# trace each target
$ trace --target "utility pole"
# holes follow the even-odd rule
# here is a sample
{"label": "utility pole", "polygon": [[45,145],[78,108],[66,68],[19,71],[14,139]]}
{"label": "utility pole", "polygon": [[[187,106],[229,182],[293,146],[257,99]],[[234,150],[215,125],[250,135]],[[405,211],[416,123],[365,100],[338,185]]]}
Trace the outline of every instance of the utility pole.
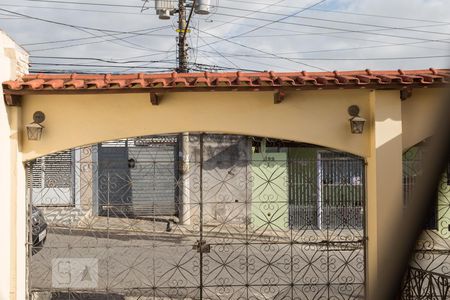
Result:
{"label": "utility pole", "polygon": [[188,73],[188,45],[186,42],[187,27],[186,24],[187,23],[186,18],[186,5],[185,0],[179,0],[178,11],[179,16],[178,25],[178,67],[177,72],[182,73]]}
{"label": "utility pole", "polygon": [[[155,0],[155,7],[156,13],[161,20],[170,20],[171,16],[178,13],[178,30],[177,28],[178,36],[178,61],[177,72],[182,73],[186,73],[189,71],[188,64],[188,46],[186,37],[189,32],[189,25],[194,12],[200,15],[206,15],[210,14],[211,8],[210,0],[178,0],[178,8],[176,8],[176,0]],[[191,8],[188,18],[187,19],[186,6]]]}

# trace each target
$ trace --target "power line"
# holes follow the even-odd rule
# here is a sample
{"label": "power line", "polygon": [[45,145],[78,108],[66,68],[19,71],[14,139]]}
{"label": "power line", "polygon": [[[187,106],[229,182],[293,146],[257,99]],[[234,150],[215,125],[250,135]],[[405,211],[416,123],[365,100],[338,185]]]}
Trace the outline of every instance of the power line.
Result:
{"label": "power line", "polygon": [[[33,53],[37,52],[53,50],[67,48],[81,46],[106,42],[120,39],[123,40],[127,38],[131,38],[136,36],[145,35],[145,34],[138,33],[134,34],[130,33],[131,36],[125,37],[118,37],[107,40],[98,41],[94,41],[90,42],[73,44],[69,45],[59,46],[41,49],[37,49],[31,50]],[[170,28],[170,26],[164,26],[162,27],[156,28],[151,31],[152,32],[168,28]],[[161,50],[156,49],[146,48],[145,50],[153,51],[157,52]],[[99,37],[91,37],[94,38],[101,38]],[[117,35],[121,35],[123,34],[119,34]],[[104,35],[107,36],[109,35]]]}
{"label": "power line", "polygon": [[[88,74],[97,74],[99,73],[97,69],[85,69],[81,70],[77,69],[38,69],[32,68],[30,69],[31,73],[52,74],[65,74],[69,73]],[[156,71],[152,70],[148,70],[144,71],[147,73],[156,73],[169,72],[175,70],[172,68],[161,68]],[[121,74],[124,72],[122,71],[108,70],[109,75],[110,74]]]}
{"label": "power line", "polygon": [[106,68],[121,68],[119,67],[134,69],[156,69],[161,67],[155,66],[148,66],[144,67],[140,66],[136,66],[116,65],[106,65],[86,64],[79,64],[59,63],[31,63],[32,67],[33,65],[40,66],[62,66],[81,67],[85,67]]}
{"label": "power line", "polygon": [[[176,46],[177,45],[172,45],[168,50],[164,59],[167,59],[174,54],[173,51],[173,50]],[[149,65],[150,63],[147,61],[145,61],[145,63],[138,66],[140,66],[144,67]],[[130,68],[127,68],[123,70],[123,72],[127,72],[131,70]],[[130,59],[141,58],[142,56],[137,56],[139,57],[133,57],[127,59]],[[149,54],[148,56],[144,56],[145,57],[151,56]],[[175,63],[176,63],[176,61],[172,61]],[[164,53],[159,54],[160,55]],[[123,58],[122,60],[124,60]]]}
{"label": "power line", "polygon": [[[305,51],[283,52],[277,53],[281,55],[292,54],[306,54],[311,53],[332,52],[342,51],[357,50],[370,49],[387,47],[398,46],[408,46],[427,49],[437,50],[449,52],[445,49],[429,47],[417,46],[419,44],[423,44],[428,42],[420,41],[421,42],[398,43],[384,43],[381,45],[376,45],[357,47],[346,48],[334,49],[327,49],[317,50]],[[262,56],[257,56],[253,53],[228,53],[228,55],[256,57],[264,57]],[[358,39],[366,42],[368,41],[372,42],[381,43],[379,41],[375,41],[363,39]],[[212,53],[212,52],[205,50],[198,49],[198,51],[208,53]],[[356,38],[351,38],[354,39]]]}
{"label": "power line", "polygon": [[[197,29],[196,36],[196,40],[195,47],[191,47],[191,49],[193,52],[195,56],[195,58],[194,62],[196,63],[198,58],[198,51],[194,50],[197,48],[198,48],[199,40],[199,33],[198,29]],[[196,28],[201,28],[200,27],[200,23],[198,20]],[[193,45],[194,43],[192,41],[192,37],[191,39],[191,44]],[[194,29],[195,31],[195,28]]]}
{"label": "power line", "polygon": [[195,5],[197,0],[193,0],[192,6],[187,20],[185,30],[183,34],[183,38],[182,40],[184,41],[186,37],[187,32],[188,32],[191,19],[193,15]]}
{"label": "power line", "polygon": [[[412,21],[425,22],[429,23],[450,24],[450,22],[433,20],[431,19],[427,19],[409,18],[398,16],[389,16],[376,14],[362,13],[347,11],[334,10],[330,10],[318,8],[311,8],[310,10],[330,13],[350,15],[353,15],[369,17],[383,18],[399,20]],[[267,3],[244,0],[227,0],[227,1],[240,3],[251,4],[259,4],[264,5]],[[278,7],[283,8],[292,8],[297,9],[302,7],[283,5],[278,5]],[[29,1],[34,1],[32,0],[26,0]]]}
{"label": "power line", "polygon": [[[45,44],[61,43],[73,41],[96,39],[100,37],[101,36],[91,36],[93,37],[88,37],[72,39],[68,39],[52,41],[41,42],[33,43],[22,44],[22,46],[29,46]],[[287,32],[298,33],[307,35],[316,34],[314,33],[308,32],[310,33],[304,32],[295,31],[293,30],[283,29],[283,31]],[[140,33],[139,36],[167,36],[167,34],[158,34]],[[254,28],[258,27],[258,26],[247,24],[239,24],[237,25],[242,26]],[[215,20],[215,22],[221,22],[225,24],[229,24],[234,22],[232,21],[225,21]],[[118,34],[104,35],[105,37],[125,34],[127,33],[116,33]],[[131,35],[131,33],[135,33],[144,30],[136,30],[138,31],[133,31],[129,32]],[[270,28],[270,27],[267,29],[275,30],[279,30],[279,28]],[[167,27],[165,28],[170,28],[170,26],[163,26],[162,28]],[[9,13],[8,16],[12,16]],[[24,18],[22,17],[16,17],[19,18]],[[213,28],[209,28],[207,29],[211,29]],[[252,37],[254,36],[249,36]]]}
{"label": "power line", "polygon": [[71,1],[51,0],[26,0],[24,1],[35,2],[43,2],[50,3],[69,4],[87,5],[96,6],[107,6],[111,7],[130,8],[136,8],[140,9],[143,7],[140,5],[129,5],[121,4],[101,3],[94,3],[75,1]]}
{"label": "power line", "polygon": [[[268,63],[263,62],[260,60],[257,61],[249,59],[249,57],[251,58],[251,56],[249,56],[244,58],[239,56],[233,56],[233,60],[234,59],[248,63],[249,62],[253,64],[264,66],[264,70],[267,70],[267,67],[272,67],[277,70],[280,69],[280,65],[275,65]],[[208,56],[202,56],[202,58],[204,58],[208,59],[210,57]],[[253,56],[256,58],[258,57]]]}
{"label": "power line", "polygon": [[[209,46],[211,49],[221,57],[227,61],[232,65],[238,69],[241,68],[237,65],[227,57],[223,55],[223,54],[213,47],[211,46]],[[197,33],[197,36],[204,42],[205,42],[201,36]]]}
{"label": "power line", "polygon": [[[403,43],[391,44],[377,45],[358,47],[331,49],[314,50],[308,51],[281,52],[277,53],[281,55],[298,54],[308,54],[312,53],[333,52],[343,51],[358,50],[378,48],[388,47],[405,46],[409,46],[415,44],[420,44],[426,42],[412,42],[410,43]],[[223,53],[223,55],[228,56],[254,57],[263,58],[269,58],[266,56],[259,56],[252,53]],[[204,50],[197,50],[204,53],[213,53],[215,52]],[[432,49],[445,51],[448,52],[448,49],[442,49],[432,48]]]}
{"label": "power line", "polygon": [[[367,30],[361,30],[343,29],[341,27],[339,32],[332,32],[335,33],[352,33],[367,34],[381,36],[386,37],[390,37],[406,39],[419,40],[431,42],[436,42],[437,40],[434,40],[417,37],[409,37],[390,34],[379,33],[378,31],[388,30],[387,29]],[[327,29],[335,30],[337,28],[327,26],[304,24],[297,23],[284,21],[279,21],[276,23],[285,24],[306,27],[314,28]],[[267,20],[261,18],[249,17],[245,17],[252,20],[268,22]],[[233,15],[221,13],[217,13],[215,14],[220,15],[232,17]],[[330,33],[314,33],[317,35],[326,35]],[[448,43],[450,42],[438,40],[439,42]],[[234,37],[229,37],[232,38]]]}
{"label": "power line", "polygon": [[74,8],[58,7],[47,7],[39,6],[27,5],[7,4],[2,4],[2,6],[13,7],[28,8],[45,9],[58,10],[73,11],[90,12],[112,14],[119,14],[124,15],[122,14],[133,15],[148,16],[148,14],[130,12],[116,11],[101,10],[87,9]]}
{"label": "power line", "polygon": [[165,60],[157,60],[151,61],[145,60],[147,61],[137,60],[115,60],[99,58],[91,57],[74,57],[54,56],[33,56],[32,54],[31,58],[45,59],[62,60],[86,60],[102,62],[113,64],[122,64],[143,63],[149,63],[162,62]]}
{"label": "power line", "polygon": [[254,32],[272,24],[278,23],[292,17],[294,17],[303,12],[309,9],[328,1],[329,0],[321,0],[308,7],[301,9],[301,10],[289,15],[285,15],[281,18],[278,19],[262,25],[246,32],[230,37],[230,39],[235,38],[246,35],[250,33]]}
{"label": "power line", "polygon": [[113,30],[98,28],[91,27],[78,25],[75,25],[62,22],[50,20],[38,17],[36,17],[16,12],[1,8],[0,7],[0,11],[3,11],[12,14],[24,17],[30,19],[38,20],[44,22],[59,25],[76,29],[81,29],[97,31],[102,32],[121,33],[124,34],[133,33],[133,31],[121,31]]}
{"label": "power line", "polygon": [[[86,43],[84,44],[80,44],[64,46],[51,48],[45,49],[39,49],[35,50],[36,52],[39,51],[44,51],[56,49],[65,48],[75,46],[88,44],[90,43]],[[95,43],[99,43],[104,41],[100,41],[98,42],[92,42]],[[111,41],[116,39],[111,39],[113,40],[105,40],[107,41]],[[154,49],[150,49],[151,51],[155,51]],[[91,37],[94,38],[99,38],[97,37]],[[142,35],[144,34],[139,34]],[[128,36],[127,38],[129,38]],[[146,48],[145,50],[147,50]]]}
{"label": "power line", "polygon": [[[1,11],[4,11],[12,14],[17,15],[31,19],[37,20],[54,24],[70,27],[83,32],[87,33],[96,37],[99,37],[94,34],[86,30],[93,30],[98,31],[103,33],[107,32],[126,33],[126,32],[113,31],[104,29],[101,29],[83,26],[69,24],[50,20],[31,16],[0,8]],[[140,47],[140,46],[120,38],[114,38],[116,39],[106,40],[103,41],[109,41],[112,43],[116,43],[113,41],[118,40],[123,40],[123,41],[132,45]],[[151,50],[144,48],[142,46],[140,50]],[[37,51],[44,51],[42,50],[34,50]],[[123,46],[123,45],[118,44],[118,45]],[[133,49],[137,49],[139,48],[135,48]]]}
{"label": "power line", "polygon": [[253,50],[258,52],[276,57],[280,59],[286,60],[302,65],[323,71],[330,71],[323,68],[309,64],[303,63],[287,57],[278,56],[278,55],[268,52],[255,48],[245,45],[223,38],[202,30],[198,30],[201,32],[215,37],[220,40],[240,46],[247,49]]}
{"label": "power line", "polygon": [[[375,14],[364,13],[354,12],[335,10],[330,10],[318,8],[311,8],[308,10],[340,14],[351,15],[355,15],[360,16],[393,19],[397,20],[414,21],[430,23],[443,24],[450,24],[450,22],[427,19],[409,18],[398,16],[390,16]],[[56,3],[63,4],[77,4],[82,5],[101,6],[105,6],[127,8],[140,8],[143,6],[135,5],[116,4],[104,3],[94,3],[75,1],[48,0],[25,0],[23,1],[36,2]],[[261,2],[252,1],[244,0],[227,0],[227,1],[239,3],[267,5],[267,3]],[[277,4],[278,7],[283,8],[301,9],[305,7],[285,5],[281,5]],[[222,6],[216,6],[219,8],[225,8]]]}
{"label": "power line", "polygon": [[[373,32],[374,31],[383,31],[381,30],[369,30],[365,31],[349,30],[345,30],[345,32],[360,33],[369,32],[369,33],[378,35],[394,37],[399,37],[403,38],[420,40],[424,42],[431,42],[446,43],[450,43],[450,41],[446,40],[435,40],[419,38],[395,36],[395,35],[382,34]],[[230,38],[224,38],[219,41],[216,41],[208,43],[209,44],[199,46],[198,49],[211,45],[216,44],[222,41],[229,41]],[[280,23],[290,24],[294,25],[298,25],[300,24],[282,21]],[[316,33],[316,35],[319,35],[332,36],[328,33],[321,34]],[[261,20],[265,21],[264,19],[252,18],[253,19]],[[346,38],[344,37],[339,37],[333,36],[331,37],[342,38]],[[348,39],[358,39],[353,37]],[[367,41],[367,39],[362,39],[363,41]],[[321,26],[312,26],[315,27],[323,27]],[[374,41],[378,43],[380,42],[378,41]],[[204,31],[202,31],[206,33],[208,32]],[[226,15],[229,16],[231,15]]]}
{"label": "power line", "polygon": [[[444,24],[439,24],[419,26],[409,27],[396,27],[374,24],[362,23],[358,22],[354,22],[339,20],[333,20],[321,18],[302,16],[297,16],[295,14],[289,15],[271,12],[260,12],[260,13],[277,16],[284,16],[279,20],[273,21],[266,25],[270,25],[272,23],[278,23],[283,20],[289,18],[295,18],[309,20],[321,21],[337,23],[342,24],[355,25],[371,27],[394,30],[403,30],[424,33],[428,33],[446,35],[450,35],[450,33],[437,32],[433,31],[427,31],[414,29],[414,28],[429,27],[440,26],[444,26]],[[221,6],[223,8],[233,10],[248,11],[252,11],[254,10],[240,8],[226,7]],[[304,11],[312,8],[328,0],[324,0],[310,7],[305,8],[296,14]],[[450,26],[450,23],[446,24]]]}
{"label": "power line", "polygon": [[[317,18],[303,17],[310,20],[332,22],[351,25],[366,26],[381,28],[381,30],[359,30],[345,29],[307,24],[294,23],[285,21],[287,18],[298,17],[297,14],[307,9],[311,9],[327,0],[323,0],[311,6],[304,8],[302,11],[288,15],[276,13],[259,11],[261,13],[282,16],[282,18],[275,20],[270,20],[259,18],[246,18],[250,20],[256,20],[263,21],[268,23],[254,27],[252,30],[227,38],[223,38],[205,31],[200,31],[218,40],[211,43],[206,43],[202,37],[200,37],[204,44],[196,48],[199,49],[207,46],[221,57],[231,63],[236,67],[239,67],[228,59],[227,55],[216,50],[211,45],[224,41],[246,48],[250,50],[266,54],[267,56],[258,56],[261,58],[275,58],[293,62],[322,70],[326,70],[322,68],[300,62],[306,60],[383,60],[406,59],[423,59],[448,57],[450,56],[421,56],[398,58],[386,58],[382,57],[374,58],[309,58],[280,56],[280,53],[275,54],[232,41],[231,39],[240,37],[273,24],[285,24],[330,30],[341,30],[337,32],[323,33],[305,33],[303,34],[322,35],[328,35],[336,33],[355,33],[368,34],[398,38],[417,40],[421,42],[407,43],[401,43],[404,45],[412,45],[431,42],[450,43],[448,40],[435,40],[423,38],[379,33],[379,31],[388,30],[407,30],[413,32],[428,33],[446,35],[450,35],[450,33],[428,31],[422,30],[413,30],[414,28],[434,26],[441,26],[448,23],[436,23],[437,25],[420,26],[410,27],[398,27],[400,28],[386,26],[352,22],[323,19]],[[105,38],[105,40],[92,42],[98,43],[121,40],[137,47],[136,49],[142,50],[159,51],[154,49],[148,49],[139,44],[132,43],[124,40],[126,39],[141,35],[132,32],[118,31],[68,24],[51,20],[44,19],[9,11],[4,9],[0,9],[18,16],[47,22],[60,25],[68,26],[92,35],[88,30],[97,31],[101,33],[110,32],[110,34],[92,37],[92,39]],[[70,4],[97,5],[116,7],[134,7],[128,5],[92,3],[68,1],[47,1],[40,2],[48,2]],[[258,13],[258,11],[229,7],[219,6],[226,9],[245,11],[253,13]],[[98,59],[98,61],[114,64],[126,64],[127,62],[111,61]],[[123,35],[132,35],[133,36],[119,37],[111,39],[106,39],[107,37]],[[392,45],[376,46],[363,47],[367,49],[378,47],[387,47]],[[230,17],[236,15],[218,13],[216,14]],[[78,45],[67,45],[58,48],[78,46]],[[53,50],[51,49],[37,49],[37,51]],[[323,52],[328,51],[338,51],[336,50],[323,50]],[[115,67],[113,66],[106,66],[102,65],[102,67]],[[187,31],[183,34],[184,40]],[[161,51],[160,54],[153,55],[160,55],[165,53]],[[152,61],[145,61],[147,63],[152,63]],[[133,61],[139,63],[144,61]],[[122,66],[125,68],[132,66]],[[314,52],[321,52],[319,50]],[[65,65],[70,66],[70,64]]]}
{"label": "power line", "polygon": [[[278,37],[287,36],[291,37],[295,35],[299,36],[302,35],[312,35],[316,36],[320,35],[338,38],[340,39],[359,40],[367,42],[373,42],[380,43],[380,41],[376,40],[363,39],[354,37],[350,37],[336,36],[330,34],[347,33],[344,31],[322,32],[302,32],[286,29],[282,29],[283,31],[288,32],[292,32],[292,34],[286,35],[281,34],[265,35],[253,36],[255,35],[246,36],[243,38],[264,37]],[[447,50],[447,49],[419,46],[411,46],[414,47],[427,49],[440,50]],[[431,41],[426,41],[406,43],[401,43],[405,45],[407,44],[412,45],[417,44],[428,43]],[[237,26],[253,27],[253,26],[245,24],[237,24]],[[280,30],[271,27],[267,27],[267,29],[274,30]],[[435,39],[430,42],[437,42],[442,39]],[[396,43],[388,43],[384,42],[384,44],[396,45]],[[206,28],[210,30],[218,27],[214,27],[210,28]],[[384,31],[376,29],[377,30],[368,30],[371,31]],[[233,20],[227,23],[230,23],[234,23]],[[410,27],[413,28],[419,28],[417,27]],[[434,24],[429,26],[435,26]],[[220,21],[223,23],[227,22]],[[419,26],[422,27],[427,27],[425,26]]]}
{"label": "power line", "polygon": [[[256,10],[240,8],[223,6],[217,6],[218,8],[222,8],[232,10],[250,12],[250,14],[243,16],[239,16],[239,18],[246,18],[250,15],[256,13],[260,13],[277,16],[281,16],[284,17],[277,21],[270,21],[270,24],[261,25],[261,28],[265,27],[274,23],[281,23],[282,20],[289,18],[299,18],[319,21],[332,22],[341,24],[356,25],[373,27],[387,29],[400,30],[404,30],[416,32],[437,34],[446,35],[450,35],[450,33],[446,33],[433,31],[428,31],[413,29],[416,28],[421,28],[422,26],[406,27],[395,27],[372,24],[353,22],[338,20],[334,20],[304,16],[300,17],[293,14],[288,15],[279,13],[269,12],[265,12],[261,10]],[[65,4],[93,5],[100,6],[122,7],[133,8],[141,7],[139,6],[118,4],[96,3],[79,2],[71,1],[53,1],[48,0],[44,1],[38,1],[41,2],[60,3]],[[297,14],[304,11],[309,10],[313,10],[315,6],[317,6],[323,2],[328,0],[323,0],[318,3],[308,7],[300,7],[290,6],[293,8],[301,9]],[[437,24],[432,26],[442,26],[446,24],[450,25],[450,22],[432,22]],[[64,8],[56,8],[38,7],[36,8],[57,9],[66,9]],[[254,30],[247,33],[249,33],[258,30],[258,27]],[[223,15],[225,14],[219,13],[215,13],[218,15]],[[337,28],[332,28],[328,27],[328,29],[339,29]],[[269,21],[264,19],[259,19],[263,21]],[[27,1],[35,1],[33,0],[24,0]],[[9,5],[12,6],[20,6],[18,5]],[[423,26],[424,27],[430,27],[428,26]],[[245,34],[241,34],[240,36]]]}
{"label": "power line", "polygon": [[[262,11],[264,9],[269,8],[267,7],[271,7],[274,5],[278,5],[286,0],[280,0],[272,4],[266,5],[265,6],[247,14],[244,16],[249,16]],[[213,28],[207,28],[210,30],[215,29],[217,28],[241,19],[241,17],[236,17],[238,18],[235,18],[229,22],[224,22],[223,24],[216,26],[211,27]],[[257,27],[256,25],[255,29]]]}
{"label": "power line", "polygon": [[[32,66],[36,65],[45,66],[66,66],[81,67],[112,68],[118,68],[143,69],[159,69],[163,67],[153,66],[148,67],[146,66],[139,66],[117,65],[108,65],[86,64],[79,64],[57,63],[31,63]],[[149,63],[159,63],[172,62],[172,60],[145,61],[121,61],[123,62],[117,61],[107,60],[99,58],[87,57],[69,57],[47,56],[40,56],[37,58],[56,59],[81,60],[92,60],[111,63],[117,64],[130,63],[142,63],[140,62]],[[240,68],[241,67],[233,68],[223,66],[202,64],[200,63],[195,63],[194,65],[199,66],[203,66],[216,67],[222,69],[235,70],[252,71],[256,72],[259,70]]]}
{"label": "power line", "polygon": [[[278,37],[287,36],[291,37],[297,35],[329,35],[330,33],[303,32],[288,30],[284,29],[284,31],[292,32],[292,34],[286,35],[281,34],[271,35],[263,35],[257,36],[251,35],[244,38],[254,38],[259,37],[263,38],[268,37]],[[50,41],[31,43],[22,44],[22,46],[30,46],[47,44],[62,43],[74,41],[78,41],[96,39],[100,38],[100,36],[94,36],[90,37],[78,38],[73,39],[69,39]],[[103,41],[95,41],[97,42],[77,44],[72,45],[60,46],[49,48],[40,49],[32,50],[35,52],[52,50],[56,49],[67,48],[75,46],[92,44],[105,42]],[[136,31],[133,31],[133,36],[123,38],[132,38],[136,36],[162,36],[166,38],[167,34],[152,34],[149,32],[144,32],[144,30],[140,30]],[[396,44],[392,44],[386,45],[410,45],[421,44],[429,41],[422,41],[420,42],[416,42]],[[447,51],[447,49],[441,49],[429,47],[419,47],[421,48],[437,50],[443,50]],[[256,26],[245,24],[238,24],[241,26],[251,27],[255,28]],[[120,35],[124,35],[121,33],[117,33],[119,34],[104,35],[104,37]],[[231,21],[229,22],[222,22],[226,24],[234,22]],[[348,38],[354,40],[359,40],[356,38]],[[364,39],[364,41],[369,41],[371,40]],[[165,26],[167,29],[171,26]],[[207,28],[212,29],[217,27]],[[344,38],[343,36],[338,38]],[[164,27],[159,28],[164,29]],[[378,41],[373,41],[378,43]],[[349,48],[350,50],[354,48]]]}
{"label": "power line", "polygon": [[[63,43],[67,42],[76,41],[88,40],[95,39],[102,37],[108,37],[120,35],[125,35],[121,33],[118,34],[108,34],[101,36],[95,36],[79,38],[67,39],[61,40],[57,40],[41,42],[30,43],[20,44],[23,46],[31,46],[47,44]],[[143,30],[134,31],[133,35],[134,34],[136,34],[139,36],[160,36],[167,37],[167,34],[157,34],[145,33],[143,28]],[[166,26],[166,28],[170,28],[170,26]]]}
{"label": "power line", "polygon": [[[281,37],[286,36],[288,37],[304,35],[313,35],[315,36],[320,35],[338,38],[340,39],[359,40],[367,42],[371,42],[382,43],[377,40],[364,39],[353,37],[334,36],[330,34],[339,33],[346,33],[341,31],[327,32],[303,32],[292,30],[287,29],[283,29],[283,31],[288,32],[292,32],[292,34],[277,34],[269,35],[271,34],[261,35],[256,35],[258,36],[253,35],[242,37],[245,38],[250,38],[259,37],[263,38],[270,37]],[[403,45],[410,45],[414,47],[426,49],[443,50],[447,51],[447,49],[438,48],[421,46],[413,46],[414,44],[418,44],[429,43],[429,41],[423,41],[419,42],[401,43]],[[251,25],[238,23],[237,26],[256,27]],[[397,43],[388,43],[384,42],[383,45],[401,45]],[[226,22],[224,21],[218,21],[225,24],[230,23],[235,23],[232,21]],[[267,29],[274,30],[281,30],[276,28],[267,27]],[[209,30],[219,27],[217,26],[206,28]],[[373,30],[376,31],[381,31],[379,30]],[[435,26],[434,24],[430,26]],[[436,39],[437,41],[441,39]],[[221,26],[223,25],[218,25]]]}
{"label": "power line", "polygon": [[[450,35],[450,33],[436,32],[432,31],[418,30],[413,28],[420,28],[423,26],[405,27],[393,27],[370,24],[351,22],[340,21],[317,18],[305,17],[300,17],[302,18],[309,19],[332,22],[348,24],[377,27],[385,29],[402,30],[407,30],[416,32],[437,34],[446,35]],[[297,17],[299,16],[291,15],[287,16],[283,14],[264,12],[261,13],[276,15],[285,17],[275,21],[271,21],[267,24],[259,26],[254,29],[244,33],[228,38],[236,38],[240,37],[264,27],[266,27],[272,24],[277,23],[289,24],[293,25],[310,27],[330,29],[338,29],[333,27],[315,26],[316,25],[281,22],[289,17]],[[339,29],[342,31],[332,33],[363,33],[380,35],[399,38],[414,39],[419,39],[419,38],[375,33],[376,30],[355,30]],[[52,2],[69,4],[98,5],[106,5],[108,4],[77,2],[55,1],[44,1],[47,2]],[[247,11],[254,13],[258,12],[258,11],[242,9],[242,8],[236,9],[238,8],[222,7],[224,8]],[[315,5],[303,9],[302,11],[313,8]],[[266,21],[268,20],[257,18],[250,18],[257,20]],[[318,34],[325,35],[329,33],[310,33],[313,34]],[[115,6],[121,6],[130,7],[129,5],[112,5]],[[231,15],[220,13],[216,14],[221,15],[229,16]],[[107,31],[94,28],[90,28],[90,29],[102,31]],[[317,5],[327,0],[324,0],[316,4]],[[248,14],[247,16],[241,16],[248,18]],[[126,43],[132,44],[130,41]],[[437,25],[430,25],[433,26],[439,26]],[[427,25],[422,27],[428,27]],[[214,42],[217,43],[218,41]]]}
{"label": "power line", "polygon": [[385,57],[365,58],[302,58],[296,58],[298,59],[315,61],[319,60],[324,61],[363,61],[368,60],[366,61],[387,60],[410,60],[421,59],[442,58],[446,58],[450,57],[450,55],[436,55],[434,56],[421,56],[401,57]]}
{"label": "power line", "polygon": [[[378,61],[391,60],[410,60],[421,59],[444,58],[449,58],[450,56],[450,55],[433,55],[431,56],[422,56],[400,57],[385,57],[363,58],[344,58],[316,57],[289,57],[289,58],[298,60],[307,61],[375,61],[380,60]],[[259,56],[259,58],[267,58],[274,59],[271,57],[265,57]],[[210,55],[212,56],[205,56],[208,57],[220,57],[218,56]],[[247,56],[250,57],[252,56]]]}
{"label": "power line", "polygon": [[254,72],[261,72],[261,70],[250,69],[244,68],[233,68],[222,66],[205,64],[195,63],[196,64],[192,64],[192,66],[197,66],[201,68],[206,67],[212,68],[216,68],[224,70],[235,70],[239,71]]}
{"label": "power line", "polygon": [[[292,31],[288,31],[293,33],[289,34],[269,34],[251,35],[247,35],[242,37],[245,38],[258,38],[279,37],[287,37],[298,36],[319,35],[328,35],[332,34],[347,33],[345,32],[340,31],[330,32],[308,32]],[[441,34],[450,36],[450,33],[441,33]],[[375,31],[383,31],[386,29],[381,29],[383,30],[372,30]],[[210,30],[210,27],[206,29]],[[435,26],[437,25],[433,25],[431,26]],[[280,30],[282,29],[278,29],[276,30]],[[285,31],[284,29],[281,31]]]}
{"label": "power line", "polygon": [[[412,44],[416,44],[425,43],[429,41],[420,41],[422,42],[406,43],[387,43],[389,45],[386,45],[385,41],[384,46],[388,46],[395,45],[408,45],[414,47],[425,48],[427,49],[431,47],[423,47],[415,45]],[[197,50],[206,46],[209,46],[216,43],[212,42],[205,45],[201,45]],[[225,38],[222,38],[221,41],[225,41],[232,42]],[[363,48],[368,49],[378,46],[370,46],[369,47],[365,47]],[[249,57],[255,57],[254,53],[250,54],[249,53]],[[366,42],[371,40],[363,39],[358,39]],[[265,53],[271,56],[273,56],[273,54],[271,53]],[[356,38],[349,38],[353,40],[359,40]],[[211,36],[217,38],[217,36],[210,34]],[[374,41],[372,42],[381,43],[378,41]],[[442,40],[436,40],[436,42],[440,41],[444,41]],[[289,57],[284,57],[281,59],[285,59]],[[242,46],[242,44],[236,43],[234,44],[238,44]],[[242,54],[237,54],[238,57]],[[450,42],[449,40],[443,40],[449,42]],[[202,31],[208,34],[206,31]],[[435,49],[437,48],[430,48],[433,49],[437,50]],[[438,50],[443,50],[441,49],[437,49]],[[199,51],[203,51],[205,50],[201,50]],[[306,51],[303,53],[307,53]],[[316,52],[320,52],[322,51],[318,51]],[[327,35],[330,36],[332,35]],[[341,37],[336,37],[339,38]]]}

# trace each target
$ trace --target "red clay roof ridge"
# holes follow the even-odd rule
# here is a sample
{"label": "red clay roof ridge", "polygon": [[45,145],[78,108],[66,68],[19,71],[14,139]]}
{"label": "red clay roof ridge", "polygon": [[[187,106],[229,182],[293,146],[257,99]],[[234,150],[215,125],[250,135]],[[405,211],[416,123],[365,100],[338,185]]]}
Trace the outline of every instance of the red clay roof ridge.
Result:
{"label": "red clay roof ridge", "polygon": [[370,85],[374,88],[399,87],[412,85],[421,86],[436,86],[450,83],[450,69],[438,69],[430,68],[421,70],[390,70],[384,71],[380,70],[374,71],[368,69],[352,71],[312,72],[301,71],[293,72],[277,72],[273,71],[255,72],[213,72],[179,73],[175,72],[154,74],[150,73],[118,74],[84,74],[78,73],[56,74],[48,74],[42,73],[26,75],[16,81],[7,81],[3,83],[4,89],[12,93],[16,91],[51,90],[59,91],[67,89],[95,89],[99,90],[112,89],[153,88],[177,89],[207,87],[211,89],[229,87],[233,89],[241,87],[256,89],[262,87],[266,88],[272,86],[273,88],[288,87],[319,89],[323,87],[330,88],[365,88]]}

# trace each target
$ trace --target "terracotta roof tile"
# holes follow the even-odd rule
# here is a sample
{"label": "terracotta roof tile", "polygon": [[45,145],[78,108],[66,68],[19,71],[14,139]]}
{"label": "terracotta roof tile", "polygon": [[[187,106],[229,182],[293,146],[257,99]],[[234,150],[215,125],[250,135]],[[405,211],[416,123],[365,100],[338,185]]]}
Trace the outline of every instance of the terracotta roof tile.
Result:
{"label": "terracotta roof tile", "polygon": [[137,79],[133,80],[129,83],[132,88],[144,88],[148,86],[149,84],[149,82],[142,78]]}
{"label": "terracotta roof tile", "polygon": [[197,86],[211,86],[210,80],[207,78],[199,77],[195,79],[194,85]]}
{"label": "terracotta roof tile", "polygon": [[72,79],[68,81],[65,81],[64,83],[64,87],[70,89],[79,89],[84,88],[86,87],[85,82],[85,80],[79,79]]}
{"label": "terracotta roof tile", "polygon": [[43,84],[43,88],[46,89],[60,89],[64,87],[64,80],[62,79],[52,79],[45,81]]}
{"label": "terracotta roof tile", "polygon": [[179,90],[189,88],[193,90],[202,88],[213,89],[259,89],[292,87],[298,89],[347,88],[364,88],[369,86],[373,88],[398,88],[404,86],[442,86],[450,83],[450,69],[433,69],[424,70],[402,70],[380,71],[365,70],[351,71],[317,72],[245,72],[234,72],[212,73],[208,72],[180,74],[176,73],[146,74],[142,73],[113,75],[114,74],[29,74],[16,81],[7,81],[2,84],[6,93],[14,94],[55,91],[74,90],[97,90],[120,89],[124,90],[141,89],[163,89],[169,91],[174,89]]}
{"label": "terracotta roof tile", "polygon": [[95,79],[93,80],[86,80],[86,84],[87,88],[102,88],[106,86],[107,84],[105,80],[101,79]]}
{"label": "terracotta roof tile", "polygon": [[28,81],[27,81],[23,83],[22,84],[23,87],[33,89],[42,89],[42,87],[45,82],[45,80],[43,79],[33,79]]}

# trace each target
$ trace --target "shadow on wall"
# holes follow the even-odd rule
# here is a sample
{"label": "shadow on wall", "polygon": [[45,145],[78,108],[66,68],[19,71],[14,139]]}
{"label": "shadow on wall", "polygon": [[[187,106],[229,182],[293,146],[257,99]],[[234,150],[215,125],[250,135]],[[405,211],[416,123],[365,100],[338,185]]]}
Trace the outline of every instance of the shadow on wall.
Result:
{"label": "shadow on wall", "polygon": [[[246,167],[251,159],[251,140],[247,137],[240,136],[208,134],[204,136],[203,157],[203,170],[224,169],[229,169],[233,167]],[[193,150],[196,158],[200,158],[200,146],[198,143]]]}

